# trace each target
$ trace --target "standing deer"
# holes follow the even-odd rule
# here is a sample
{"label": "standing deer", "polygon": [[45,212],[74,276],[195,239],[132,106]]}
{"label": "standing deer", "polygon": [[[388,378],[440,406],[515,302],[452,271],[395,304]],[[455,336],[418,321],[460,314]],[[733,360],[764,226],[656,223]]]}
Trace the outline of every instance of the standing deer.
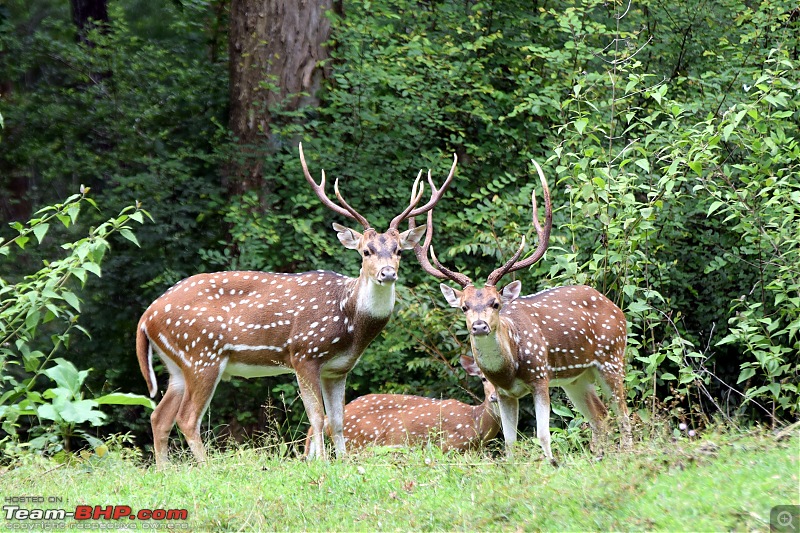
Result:
{"label": "standing deer", "polygon": [[[394,446],[412,445],[432,441],[444,451],[454,450],[463,451],[477,448],[496,436],[500,428],[496,406],[497,398],[494,385],[484,377],[472,358],[462,356],[461,363],[469,375],[481,377],[484,390],[484,402],[475,407],[453,399],[437,399],[411,395],[393,394],[369,394],[357,398],[345,406],[344,421],[344,437],[349,451],[362,449],[369,445]],[[313,427],[308,433],[306,444],[307,451],[313,435]],[[330,434],[327,422],[324,426],[326,434]]]}
{"label": "standing deer", "polygon": [[[517,431],[519,399],[533,393],[538,437],[547,459],[556,464],[551,451],[549,426],[550,410],[549,387],[560,386],[578,410],[589,420],[593,432],[592,449],[600,457],[605,437],[608,411],[597,395],[595,385],[597,381],[611,398],[618,417],[623,449],[630,449],[632,441],[624,384],[626,334],[626,320],[621,310],[605,296],[589,286],[563,286],[520,298],[521,282],[516,280],[499,290],[495,286],[505,274],[531,266],[543,256],[548,244],[552,223],[552,208],[549,190],[542,170],[534,160],[543,187],[546,209],[544,228],[539,222],[535,194],[532,194],[533,221],[538,237],[538,247],[527,259],[519,260],[525,246],[525,239],[511,259],[490,274],[482,288],[475,287],[471,279],[462,273],[451,271],[439,262],[431,246],[433,231],[432,211],[427,214],[427,232],[424,244],[415,246],[416,256],[426,272],[440,279],[449,279],[459,284],[464,290],[456,290],[445,284],[439,285],[450,307],[460,308],[464,312],[473,352],[480,369],[496,387],[507,454],[511,457]],[[428,249],[435,267],[428,259]]]}
{"label": "standing deer", "polygon": [[445,183],[437,189],[428,171],[428,180],[432,189],[430,202],[417,208],[425,187],[420,181],[421,171],[414,183],[408,207],[392,220],[386,233],[379,233],[340,196],[337,179],[333,187],[340,205],[336,205],[325,193],[325,171],[319,184],[310,176],[301,145],[299,150],[304,176],[323,204],[338,214],[358,221],[365,229],[363,234],[335,223],[333,227],[345,248],[357,250],[362,257],[360,275],[354,279],[327,270],[293,274],[237,271],[195,275],[177,283],[148,307],[137,326],[137,357],[151,396],[158,392],[153,366],[153,352],[159,355],[170,375],[168,389],[151,416],[156,464],[167,462],[167,438],[176,421],[198,462],[206,458],[199,432],[200,423],[220,380],[234,376],[259,377],[295,372],[302,400],[315,435],[310,457],[326,459],[322,433],[324,413],[328,414],[337,458],[346,454],[342,428],[346,377],[369,344],[388,322],[395,302],[395,285],[401,250],[413,248],[421,240],[424,228],[398,231],[401,221],[432,210],[452,181],[457,163],[456,156]]}

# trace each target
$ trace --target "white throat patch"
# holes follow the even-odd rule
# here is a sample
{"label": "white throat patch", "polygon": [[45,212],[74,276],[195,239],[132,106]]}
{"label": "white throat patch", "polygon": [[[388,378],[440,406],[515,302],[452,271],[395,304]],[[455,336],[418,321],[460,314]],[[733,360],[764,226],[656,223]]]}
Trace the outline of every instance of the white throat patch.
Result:
{"label": "white throat patch", "polygon": [[381,285],[371,280],[362,278],[359,288],[357,303],[357,309],[359,313],[364,313],[376,318],[385,318],[392,314],[395,301],[395,283],[385,285]]}

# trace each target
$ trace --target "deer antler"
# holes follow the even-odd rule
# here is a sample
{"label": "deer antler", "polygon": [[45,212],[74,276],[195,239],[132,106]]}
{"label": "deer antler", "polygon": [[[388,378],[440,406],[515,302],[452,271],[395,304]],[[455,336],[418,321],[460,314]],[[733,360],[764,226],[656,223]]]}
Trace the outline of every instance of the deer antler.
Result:
{"label": "deer antler", "polygon": [[338,200],[342,204],[340,206],[331,201],[325,192],[325,183],[326,179],[324,169],[321,173],[321,181],[318,185],[309,172],[304,156],[302,143],[299,143],[299,150],[302,168],[306,179],[322,203],[330,209],[339,214],[357,221],[367,230],[371,227],[365,217],[360,214],[348,204],[345,202],[338,189],[338,178],[334,184],[334,190]]}
{"label": "deer antler", "polygon": [[525,245],[525,238],[523,236],[521,245],[512,258],[505,264],[501,267],[493,271],[487,278],[486,284],[494,286],[505,274],[528,267],[537,262],[544,254],[547,248],[552,227],[552,209],[550,193],[545,176],[540,166],[535,160],[531,160],[536,168],[542,184],[545,203],[545,224],[543,228],[539,221],[537,205],[535,195],[535,189],[532,193],[532,206],[533,210],[532,221],[538,237],[538,244],[537,248],[532,255],[521,261],[517,261],[523,250]]}
{"label": "deer antler", "polygon": [[457,164],[457,155],[454,153],[454,160],[448,176],[440,188],[437,188],[431,176],[431,170],[428,171],[428,179],[431,189],[431,199],[424,205],[415,209],[414,208],[421,198],[424,186],[420,188],[418,195],[416,194],[417,188],[417,183],[419,182],[422,172],[420,171],[412,189],[412,199],[410,204],[407,209],[393,219],[390,224],[390,228],[398,228],[400,223],[406,219],[412,219],[417,216],[431,211],[435,206],[452,181]]}
{"label": "deer antler", "polygon": [[[427,227],[425,239],[421,247],[418,243],[414,248],[415,254],[420,264],[425,272],[439,279],[449,279],[464,287],[472,284],[471,279],[464,274],[452,271],[442,265],[436,257],[431,245],[433,234],[433,210],[427,212]],[[409,229],[413,229],[417,226],[413,217],[409,219]],[[429,248],[432,259],[436,266],[433,266],[428,259],[428,254]]]}

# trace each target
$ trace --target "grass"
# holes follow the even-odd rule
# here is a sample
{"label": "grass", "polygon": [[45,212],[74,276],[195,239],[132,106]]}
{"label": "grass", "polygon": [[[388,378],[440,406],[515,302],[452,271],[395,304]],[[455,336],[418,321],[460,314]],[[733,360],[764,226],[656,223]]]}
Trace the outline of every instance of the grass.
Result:
{"label": "grass", "polygon": [[[273,451],[245,448],[213,454],[203,467],[180,461],[161,471],[128,458],[122,449],[72,465],[58,465],[38,458],[3,473],[0,480],[3,495],[61,497],[64,503],[38,504],[47,507],[126,505],[138,509],[188,509],[188,520],[164,522],[121,521],[113,524],[130,528],[156,525],[194,531],[273,531],[373,531],[377,530],[504,531],[668,530],[673,531],[769,530],[770,508],[782,504],[800,504],[800,437],[796,430],[780,439],[764,431],[709,433],[698,439],[638,443],[633,454],[609,454],[599,463],[583,452],[561,450],[559,469],[541,460],[541,451],[534,440],[522,441],[513,464],[488,454],[449,455],[430,448],[399,451],[375,450],[342,461],[306,463],[296,459],[279,458]],[[16,527],[4,517],[0,521],[0,529]],[[82,522],[80,526],[97,528],[100,522]],[[36,504],[24,503],[21,508],[35,508]]]}

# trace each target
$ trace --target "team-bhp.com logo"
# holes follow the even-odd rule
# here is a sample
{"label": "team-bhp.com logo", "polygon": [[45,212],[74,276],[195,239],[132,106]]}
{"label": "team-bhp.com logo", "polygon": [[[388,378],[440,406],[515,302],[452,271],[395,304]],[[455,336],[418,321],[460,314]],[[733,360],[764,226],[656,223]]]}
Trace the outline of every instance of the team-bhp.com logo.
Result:
{"label": "team-bhp.com logo", "polygon": [[[23,507],[19,504],[7,504],[2,507],[6,525],[14,529],[29,529],[32,522],[48,523],[52,525],[46,529],[57,529],[68,528],[76,523],[67,524],[67,520],[77,521],[85,525],[90,521],[98,521],[111,520],[118,521],[118,525],[124,527],[125,521],[138,521],[138,526],[147,528],[147,524],[152,524],[153,528],[163,527],[168,523],[172,524],[169,528],[175,528],[175,521],[186,521],[188,517],[188,509],[143,509],[135,511],[128,505],[110,505],[102,506],[78,505],[72,510],[61,508],[52,508],[48,509]],[[23,503],[44,503],[44,497],[33,502],[28,496]],[[61,527],[51,526],[60,523]],[[16,524],[21,527],[15,527],[11,524]]]}

